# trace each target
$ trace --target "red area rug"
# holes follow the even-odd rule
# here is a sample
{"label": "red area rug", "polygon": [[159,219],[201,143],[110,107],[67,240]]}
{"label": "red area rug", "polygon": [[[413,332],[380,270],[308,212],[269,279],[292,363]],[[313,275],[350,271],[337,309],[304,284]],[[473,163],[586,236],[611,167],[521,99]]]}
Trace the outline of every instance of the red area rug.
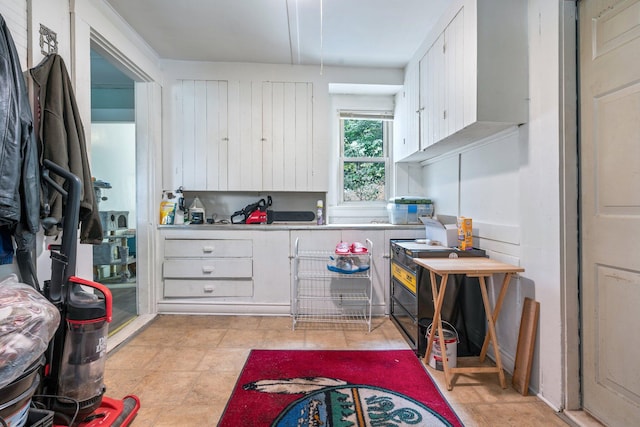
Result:
{"label": "red area rug", "polygon": [[223,427],[260,426],[287,427],[337,427],[462,426],[461,422],[435,385],[424,367],[411,350],[358,351],[252,350],[243,369],[218,426]]}

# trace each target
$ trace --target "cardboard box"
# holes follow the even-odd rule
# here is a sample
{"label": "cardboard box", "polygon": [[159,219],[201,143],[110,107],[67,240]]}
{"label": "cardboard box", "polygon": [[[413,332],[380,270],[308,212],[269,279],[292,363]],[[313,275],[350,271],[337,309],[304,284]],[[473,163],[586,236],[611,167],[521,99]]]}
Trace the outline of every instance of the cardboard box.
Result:
{"label": "cardboard box", "polygon": [[459,217],[457,222],[458,226],[458,246],[460,250],[469,250],[473,249],[472,219],[468,217]]}
{"label": "cardboard box", "polygon": [[432,241],[438,241],[442,246],[451,247],[456,247],[458,244],[458,229],[455,217],[441,215],[433,218],[425,217],[420,217],[420,220],[425,224],[426,234],[426,238]]}

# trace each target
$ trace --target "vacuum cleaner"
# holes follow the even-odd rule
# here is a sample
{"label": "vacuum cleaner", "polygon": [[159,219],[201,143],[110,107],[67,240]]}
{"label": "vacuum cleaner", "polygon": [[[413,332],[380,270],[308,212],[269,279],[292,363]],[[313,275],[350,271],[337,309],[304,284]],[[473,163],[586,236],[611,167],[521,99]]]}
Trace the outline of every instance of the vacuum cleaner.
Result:
{"label": "vacuum cleaner", "polygon": [[[113,427],[128,426],[135,417],[140,406],[138,397],[131,395],[119,400],[104,396],[105,388],[103,381],[106,357],[108,325],[112,316],[112,294],[104,285],[74,276],[76,265],[76,245],[82,184],[78,177],[50,161],[45,160],[42,177],[51,188],[61,194],[65,201],[65,206],[62,221],[62,236],[60,245],[50,245],[52,279],[45,281],[42,293],[60,312],[60,324],[45,353],[45,361],[40,389],[33,397],[32,406],[54,412],[53,427]],[[45,228],[59,225],[56,219],[48,218],[42,221]],[[58,184],[50,175],[56,175],[64,180],[63,186]]]}

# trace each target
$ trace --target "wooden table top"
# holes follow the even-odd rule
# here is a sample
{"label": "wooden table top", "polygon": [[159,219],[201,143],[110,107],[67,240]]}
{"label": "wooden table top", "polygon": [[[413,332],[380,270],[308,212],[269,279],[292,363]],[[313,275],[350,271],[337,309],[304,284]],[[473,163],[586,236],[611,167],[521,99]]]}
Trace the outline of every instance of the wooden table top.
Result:
{"label": "wooden table top", "polygon": [[524,268],[483,257],[462,257],[458,258],[414,258],[413,260],[416,264],[425,268],[437,274],[455,274],[478,275],[486,276],[496,273],[511,273],[524,272]]}

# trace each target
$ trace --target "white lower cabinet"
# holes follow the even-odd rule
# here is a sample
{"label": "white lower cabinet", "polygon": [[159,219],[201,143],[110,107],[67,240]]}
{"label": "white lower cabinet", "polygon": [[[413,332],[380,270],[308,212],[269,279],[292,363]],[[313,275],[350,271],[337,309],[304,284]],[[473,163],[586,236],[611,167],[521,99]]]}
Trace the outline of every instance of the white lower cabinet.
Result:
{"label": "white lower cabinet", "polygon": [[162,272],[163,281],[161,296],[158,303],[158,312],[170,313],[247,314],[289,314],[290,297],[289,276],[289,232],[285,230],[200,230],[195,226],[191,229],[160,230],[163,257]]}
{"label": "white lower cabinet", "polygon": [[195,239],[181,238],[179,239],[166,239],[164,247],[164,261],[163,265],[164,293],[164,298],[252,296],[253,291],[253,241],[248,239],[235,239],[231,240],[217,239]]}
{"label": "white lower cabinet", "polygon": [[295,241],[299,238],[301,251],[322,251],[330,254],[340,241],[365,243],[370,239],[372,246],[370,268],[364,281],[370,281],[371,312],[374,317],[389,314],[389,239],[424,238],[424,227],[399,228],[362,228],[312,227],[308,229],[275,229],[268,226],[213,230],[191,226],[182,228],[164,228],[160,230],[162,261],[162,282],[159,288],[158,313],[236,314],[257,315],[291,315],[293,302]]}

